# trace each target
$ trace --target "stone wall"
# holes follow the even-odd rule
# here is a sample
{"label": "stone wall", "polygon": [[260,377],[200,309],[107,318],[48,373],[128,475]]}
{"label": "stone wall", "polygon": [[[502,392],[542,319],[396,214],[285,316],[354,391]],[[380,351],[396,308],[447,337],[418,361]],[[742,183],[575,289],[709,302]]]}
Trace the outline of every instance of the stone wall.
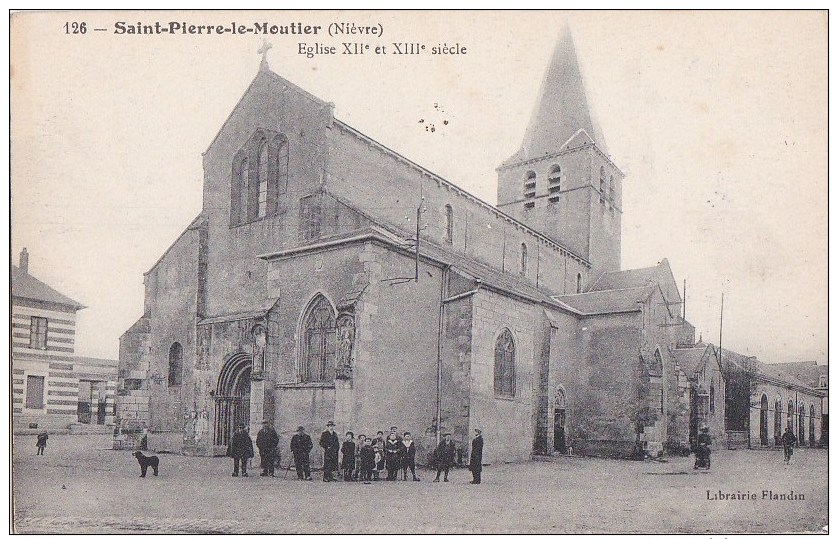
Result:
{"label": "stone wall", "polygon": [[[508,297],[487,289],[482,289],[473,296],[472,341],[472,360],[470,386],[470,421],[469,432],[476,427],[482,429],[485,442],[483,457],[484,463],[498,463],[528,460],[531,454],[534,436],[534,418],[533,387],[535,378],[536,354],[540,352],[536,339],[542,316],[541,307]],[[511,331],[515,345],[515,397],[500,396],[496,394],[494,384],[495,346],[497,338],[505,328]],[[467,440],[456,441],[465,444]]]}
{"label": "stone wall", "polygon": [[[524,276],[531,283],[558,294],[575,292],[577,272],[587,282],[588,267],[579,258],[564,251],[510,219],[490,205],[479,200],[447,182],[440,180],[369,140],[337,125],[328,131],[330,150],[326,188],[375,218],[403,230],[406,235],[415,235],[415,214],[423,196],[426,211],[422,214],[423,238],[479,260],[492,267],[513,273],[521,273],[522,244],[527,245],[527,269]],[[452,235],[449,242],[446,206],[450,206],[453,218]]]}

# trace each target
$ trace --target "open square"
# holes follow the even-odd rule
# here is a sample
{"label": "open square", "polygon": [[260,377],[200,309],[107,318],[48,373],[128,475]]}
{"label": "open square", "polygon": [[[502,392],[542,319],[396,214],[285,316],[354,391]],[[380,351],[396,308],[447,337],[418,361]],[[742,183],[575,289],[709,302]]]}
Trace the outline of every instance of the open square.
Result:
{"label": "open square", "polygon": [[[487,466],[482,485],[470,485],[468,470],[453,470],[450,483],[433,483],[430,469],[420,470],[421,482],[323,483],[317,471],[312,482],[297,482],[293,469],[286,475],[284,468],[275,478],[259,477],[256,467],[249,478],[231,478],[232,459],[161,454],[160,476],[139,478],[139,467],[130,452],[109,450],[109,437],[53,436],[44,456],[35,457],[35,438],[15,437],[14,460],[15,531],[39,533],[294,533],[428,532],[447,533],[722,533],[817,532],[828,523],[826,450],[798,449],[788,467],[784,465],[781,451],[718,450],[713,453],[711,471],[692,471],[692,458],[676,457],[665,463],[562,457],[551,461]],[[721,494],[755,493],[756,500],[710,500]],[[801,499],[786,501],[763,499],[763,490],[786,495],[792,492]]]}

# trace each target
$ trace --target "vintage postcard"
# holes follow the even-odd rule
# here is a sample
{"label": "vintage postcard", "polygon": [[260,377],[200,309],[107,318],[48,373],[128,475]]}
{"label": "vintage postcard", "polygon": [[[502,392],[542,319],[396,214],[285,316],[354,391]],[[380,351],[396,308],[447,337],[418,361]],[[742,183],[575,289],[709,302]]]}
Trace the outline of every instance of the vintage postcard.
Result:
{"label": "vintage postcard", "polygon": [[828,12],[822,11],[358,11],[41,11],[10,14],[11,298],[12,530],[21,533],[666,533],[816,533],[828,530],[827,186]]}

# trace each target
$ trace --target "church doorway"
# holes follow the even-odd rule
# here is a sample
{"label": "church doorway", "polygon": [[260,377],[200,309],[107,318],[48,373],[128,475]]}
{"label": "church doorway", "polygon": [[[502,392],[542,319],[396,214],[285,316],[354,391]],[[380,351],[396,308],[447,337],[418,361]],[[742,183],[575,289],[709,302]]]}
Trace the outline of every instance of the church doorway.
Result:
{"label": "church doorway", "polygon": [[554,450],[563,454],[567,453],[566,438],[566,399],[563,391],[559,390],[556,399],[554,409]]}
{"label": "church doorway", "polygon": [[760,446],[768,446],[768,401],[767,396],[763,394],[761,399],[760,410]]}
{"label": "church doorway", "polygon": [[215,398],[215,413],[214,446],[227,446],[229,442],[236,425],[241,424],[250,425],[250,400],[252,360],[248,354],[240,354],[230,358],[220,372]]}

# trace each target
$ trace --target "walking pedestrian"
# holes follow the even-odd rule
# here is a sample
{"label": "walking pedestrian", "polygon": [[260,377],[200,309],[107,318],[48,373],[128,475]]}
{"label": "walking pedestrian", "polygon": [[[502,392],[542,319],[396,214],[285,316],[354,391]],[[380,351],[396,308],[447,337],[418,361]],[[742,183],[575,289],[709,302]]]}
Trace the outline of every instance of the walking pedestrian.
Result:
{"label": "walking pedestrian", "polygon": [[784,461],[786,465],[790,464],[790,460],[793,454],[794,447],[797,442],[797,437],[792,433],[791,426],[787,426],[785,431],[781,438],[782,443],[784,451]]}
{"label": "walking pedestrian", "polygon": [[338,455],[340,448],[340,442],[337,434],[334,430],[335,423],[332,421],[328,421],[326,430],[321,435],[319,443],[324,452],[323,469],[323,481],[328,482],[336,480],[333,475],[338,469]]}
{"label": "walking pedestrian", "polygon": [[48,436],[48,432],[44,431],[37,435],[37,439],[36,444],[37,451],[36,455],[44,455],[45,448],[47,444]]}
{"label": "walking pedestrian", "polygon": [[385,443],[385,456],[387,475],[387,481],[394,481],[397,479],[398,471],[401,466],[401,457],[404,446],[397,438],[397,434],[391,431]]}
{"label": "walking pedestrian", "polygon": [[239,477],[239,469],[241,466],[241,473],[242,477],[248,477],[247,470],[247,460],[254,457],[253,445],[252,440],[247,432],[244,424],[239,424],[232,437],[226,454],[234,459],[234,468],[232,476]]}
{"label": "walking pedestrian", "polygon": [[290,447],[293,457],[297,474],[299,480],[312,480],[310,468],[310,452],[314,446],[310,436],[306,433],[303,426],[299,426],[296,433],[291,439]]}
{"label": "walking pedestrian", "polygon": [[354,441],[354,435],[350,430],[346,435],[346,436],[341,448],[342,457],[341,466],[343,473],[344,481],[348,482],[353,480],[353,472],[355,464],[356,452],[356,445]]}
{"label": "walking pedestrian", "polygon": [[448,476],[450,468],[455,463],[456,448],[450,433],[446,433],[443,439],[437,447],[434,453],[434,460],[437,471],[436,477],[432,482],[439,482],[440,475],[444,472],[444,482],[449,482]]}
{"label": "walking pedestrian", "polygon": [[267,476],[274,477],[275,464],[275,460],[279,439],[278,434],[268,420],[263,422],[263,426],[257,435],[256,444],[259,450],[262,470],[261,476]]}
{"label": "walking pedestrian", "polygon": [[481,484],[482,462],[483,441],[481,429],[474,429],[475,435],[472,441],[470,454],[469,467],[472,473],[473,477],[471,484]]}
{"label": "walking pedestrian", "polygon": [[404,432],[402,443],[404,448],[402,454],[401,466],[403,473],[403,480],[407,481],[407,472],[409,468],[412,475],[413,481],[419,481],[419,479],[416,475],[415,468],[415,463],[416,447],[414,443],[410,432]]}

